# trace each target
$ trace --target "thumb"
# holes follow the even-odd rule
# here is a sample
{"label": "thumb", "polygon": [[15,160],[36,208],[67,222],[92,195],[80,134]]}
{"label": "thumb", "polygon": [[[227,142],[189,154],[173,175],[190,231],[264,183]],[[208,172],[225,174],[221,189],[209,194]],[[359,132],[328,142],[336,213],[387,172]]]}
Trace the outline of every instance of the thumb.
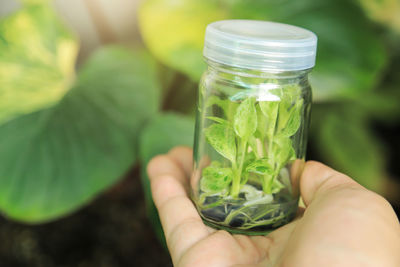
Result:
{"label": "thumb", "polygon": [[349,177],[321,163],[314,161],[307,161],[304,170],[300,179],[300,187],[301,195],[307,207],[316,197],[323,195],[329,191],[335,189],[352,187],[351,188],[355,189],[369,191]]}
{"label": "thumb", "polygon": [[282,266],[400,266],[400,228],[396,215],[388,202],[381,196],[368,190],[347,176],[317,162],[310,161],[306,163],[303,173],[300,179],[300,189],[302,197],[307,207],[303,216],[296,224],[290,236],[290,240],[280,258]]}

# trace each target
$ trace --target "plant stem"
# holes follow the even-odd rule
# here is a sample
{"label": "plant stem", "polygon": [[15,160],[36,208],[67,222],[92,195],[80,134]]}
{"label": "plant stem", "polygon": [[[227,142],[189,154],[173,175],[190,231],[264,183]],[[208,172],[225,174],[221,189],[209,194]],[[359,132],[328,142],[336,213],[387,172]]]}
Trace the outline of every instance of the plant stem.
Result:
{"label": "plant stem", "polygon": [[[264,193],[269,194],[273,193],[272,192],[272,187],[273,181],[275,177],[275,173],[273,176],[269,175],[267,175],[263,176],[262,186]],[[272,148],[273,142],[273,134],[268,134],[268,144],[267,148],[266,155],[269,160],[270,165],[274,167],[275,167],[274,159],[273,154]]]}
{"label": "plant stem", "polygon": [[274,135],[269,135],[268,138],[268,144],[267,151],[267,155],[270,160],[270,163],[274,163],[271,161],[273,161],[272,152],[273,136]]}
{"label": "plant stem", "polygon": [[[263,157],[267,156],[268,157],[269,155],[265,146],[265,135],[261,138],[262,146],[262,151]],[[262,178],[262,187],[264,192],[265,192],[266,184],[266,183],[268,180],[268,175],[263,175]]]}
{"label": "plant stem", "polygon": [[244,161],[245,155],[247,148],[247,140],[242,140],[239,145],[241,150],[240,151],[239,162],[239,166],[235,166],[236,164],[233,165],[233,166],[235,170],[235,174],[233,178],[231,190],[231,196],[236,198],[239,193],[240,189],[240,183]]}
{"label": "plant stem", "polygon": [[260,145],[257,146],[259,151],[259,158],[263,158],[265,155],[265,139],[266,138],[262,137],[260,139]]}
{"label": "plant stem", "polygon": [[269,180],[266,185],[266,187],[264,192],[266,192],[268,194],[272,194],[272,189],[274,180],[275,180],[278,175],[276,172],[276,170]]}

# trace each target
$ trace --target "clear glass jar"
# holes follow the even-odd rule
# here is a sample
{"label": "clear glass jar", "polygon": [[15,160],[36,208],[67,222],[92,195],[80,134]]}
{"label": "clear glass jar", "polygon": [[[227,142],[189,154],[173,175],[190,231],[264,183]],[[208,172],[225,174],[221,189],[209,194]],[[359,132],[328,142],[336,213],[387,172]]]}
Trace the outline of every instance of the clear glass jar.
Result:
{"label": "clear glass jar", "polygon": [[262,234],[289,222],[296,216],[299,196],[299,180],[304,164],[311,103],[311,90],[308,80],[308,74],[315,62],[316,36],[307,30],[288,25],[268,22],[233,20],[218,22],[208,25],[204,54],[208,67],[200,82],[194,148],[194,170],[191,180],[191,192],[192,199],[205,223],[212,227],[227,230],[234,233],[255,234]]}

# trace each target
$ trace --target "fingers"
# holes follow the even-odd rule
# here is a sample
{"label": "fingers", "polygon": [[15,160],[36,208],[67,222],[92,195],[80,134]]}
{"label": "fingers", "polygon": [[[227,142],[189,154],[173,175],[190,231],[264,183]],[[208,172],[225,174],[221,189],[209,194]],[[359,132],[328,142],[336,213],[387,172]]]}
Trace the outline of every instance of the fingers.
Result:
{"label": "fingers", "polygon": [[300,187],[301,195],[307,207],[317,194],[322,194],[328,190],[338,187],[350,187],[362,189],[363,187],[357,183],[349,177],[339,172],[338,172],[323,164],[315,161],[307,161],[304,170],[300,179]]}
{"label": "fingers", "polygon": [[171,158],[166,155],[160,155],[153,158],[148,165],[147,171],[149,175],[153,197],[154,202],[157,207],[161,207],[167,201],[172,197],[182,196],[187,198],[188,192],[187,183],[185,175],[183,171],[176,164]]}
{"label": "fingers", "polygon": [[168,155],[178,164],[180,168],[184,171],[186,178],[190,177],[192,172],[193,159],[192,154],[193,156],[193,152],[191,148],[182,146],[179,146],[172,149],[168,152]]}
{"label": "fingers", "polygon": [[209,232],[203,223],[188,195],[188,171],[191,169],[188,167],[190,156],[187,149],[182,149],[178,148],[173,150],[167,155],[156,156],[148,165],[148,172],[151,184],[153,199],[158,210],[168,245],[173,261],[176,263],[186,250],[195,243],[207,236]]}

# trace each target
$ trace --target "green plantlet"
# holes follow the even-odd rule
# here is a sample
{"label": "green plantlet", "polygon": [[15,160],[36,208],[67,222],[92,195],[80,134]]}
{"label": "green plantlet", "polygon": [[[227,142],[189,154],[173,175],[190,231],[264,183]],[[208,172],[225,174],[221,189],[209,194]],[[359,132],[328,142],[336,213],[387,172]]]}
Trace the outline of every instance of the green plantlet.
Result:
{"label": "green plantlet", "polygon": [[207,167],[203,170],[203,178],[200,185],[201,189],[205,192],[209,193],[213,193],[220,192],[227,188],[227,187],[232,180],[232,170],[229,168],[221,168],[219,162],[212,162],[214,163]]}
{"label": "green plantlet", "polygon": [[215,150],[223,156],[228,159],[234,164],[235,164],[236,153],[235,136],[233,129],[227,124],[213,124],[205,130],[206,139],[212,146]]}
{"label": "green plantlet", "polygon": [[[225,99],[213,96],[206,105],[207,108],[219,108],[222,112],[222,116],[206,116],[209,126],[203,131],[210,147],[222,156],[221,160],[214,161],[207,167],[203,168],[200,183],[200,189],[199,206],[216,209],[225,203],[240,204],[237,209],[233,208],[229,211],[228,205],[224,208],[226,215],[224,224],[230,225],[239,217],[258,209],[256,205],[273,203],[275,199],[285,187],[279,178],[283,169],[296,158],[296,152],[293,146],[292,138],[300,128],[303,109],[303,101],[299,85],[293,84],[284,86],[275,93],[274,101],[259,101],[253,91],[246,96],[245,92],[240,92],[240,97]],[[252,219],[251,223],[246,224],[249,228],[261,225],[270,224],[271,220],[265,220],[266,216],[278,216],[279,212],[275,204],[274,208],[265,209],[256,216],[258,220]],[[210,199],[215,201],[210,205]]]}

